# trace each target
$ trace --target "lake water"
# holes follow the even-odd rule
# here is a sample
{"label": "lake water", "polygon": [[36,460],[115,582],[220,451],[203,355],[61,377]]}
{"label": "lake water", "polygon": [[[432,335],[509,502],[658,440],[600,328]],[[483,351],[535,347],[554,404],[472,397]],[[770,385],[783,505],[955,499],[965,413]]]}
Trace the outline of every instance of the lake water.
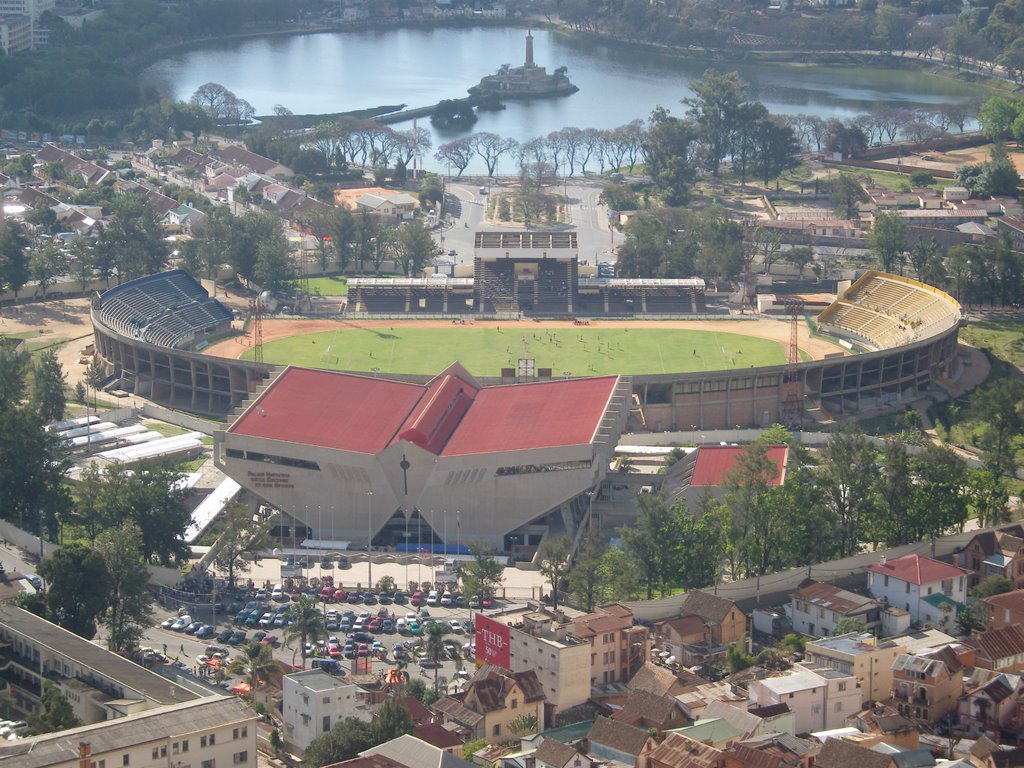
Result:
{"label": "lake water", "polygon": [[[177,99],[188,99],[199,85],[218,82],[252,104],[258,114],[269,114],[278,103],[298,114],[340,112],[396,103],[416,107],[466,95],[466,89],[503,64],[521,65],[525,56],[524,29],[483,27],[477,28],[389,29],[258,38],[192,50],[156,63],[147,69],[143,78]],[[690,95],[689,83],[699,78],[710,63],[643,51],[618,43],[599,43],[542,30],[534,31],[535,62],[551,71],[563,65],[580,91],[568,97],[508,102],[507,110],[482,113],[471,131],[487,131],[524,141],[567,126],[609,128],[647,117],[658,104],[681,115],[679,100]],[[858,67],[717,64],[718,65],[720,69],[737,71],[751,86],[751,95],[776,113],[846,118],[868,111],[875,104],[930,108],[971,99],[978,92],[973,86],[919,72]],[[434,133],[434,147],[461,134],[441,133],[423,120],[419,123]],[[426,158],[428,168],[436,164],[430,156]]]}

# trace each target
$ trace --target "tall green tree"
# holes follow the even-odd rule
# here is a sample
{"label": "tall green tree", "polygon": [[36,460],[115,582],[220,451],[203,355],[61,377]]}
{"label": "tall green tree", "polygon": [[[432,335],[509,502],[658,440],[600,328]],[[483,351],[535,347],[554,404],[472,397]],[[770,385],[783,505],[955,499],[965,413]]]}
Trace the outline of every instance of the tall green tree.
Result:
{"label": "tall green tree", "polygon": [[985,426],[980,442],[986,466],[996,475],[1013,474],[1018,464],[1016,457],[1015,441],[1024,433],[1024,381],[1012,378],[1003,378],[981,388],[971,397],[971,409]]}
{"label": "tall green tree", "polygon": [[987,527],[1010,522],[1009,495],[1008,483],[1005,477],[996,474],[986,467],[968,470],[967,489],[968,502],[979,527]]}
{"label": "tall green tree", "polygon": [[33,735],[37,735],[62,731],[79,726],[81,722],[74,714],[70,703],[53,681],[45,680],[43,687],[43,692],[40,700],[41,704],[39,713],[29,717],[27,721],[29,729]]}
{"label": "tall green tree", "polygon": [[735,132],[740,121],[741,110],[747,99],[747,85],[736,72],[720,73],[708,68],[700,79],[689,84],[695,96],[682,101],[689,108],[688,114],[697,126],[703,148],[704,161],[714,177],[718,177],[721,163],[732,151]]}
{"label": "tall green tree", "polygon": [[588,612],[599,602],[603,600],[607,586],[601,564],[607,548],[599,533],[591,528],[584,535],[568,576],[568,588],[573,600],[573,604]]}
{"label": "tall green tree", "polygon": [[46,582],[45,602],[49,619],[65,629],[91,640],[97,632],[97,621],[108,606],[107,571],[103,557],[99,552],[80,542],[68,542],[38,565],[38,573]]}
{"label": "tall green tree", "polygon": [[371,725],[350,716],[336,723],[329,732],[315,739],[303,754],[303,762],[313,768],[318,768],[354,758],[361,752],[375,745],[374,734]]}
{"label": "tall green tree", "polygon": [[422,271],[431,258],[435,250],[435,244],[429,227],[420,219],[416,219],[401,226],[398,231],[397,242],[397,260],[404,273],[408,276],[415,277]]}
{"label": "tall green tree", "polygon": [[858,551],[865,521],[870,518],[874,502],[872,484],[877,471],[872,447],[856,423],[850,422],[833,431],[828,442],[821,453],[822,462],[816,475],[827,507],[835,516],[838,526],[837,556],[845,557]]}
{"label": "tall green tree", "polygon": [[151,622],[151,597],[148,589],[149,575],[142,558],[142,533],[136,523],[128,522],[119,527],[107,529],[99,535],[96,541],[96,550],[102,556],[108,575],[108,593],[109,603],[100,620],[106,631],[108,648],[116,653],[127,653],[133,650]]}
{"label": "tall green tree", "polygon": [[967,465],[949,446],[928,443],[922,452],[913,458],[912,464],[916,479],[913,498],[914,514],[919,526],[920,536],[962,531],[967,519]]}
{"label": "tall green tree", "polygon": [[17,299],[21,290],[30,278],[28,242],[21,225],[9,219],[4,219],[0,224],[0,289],[12,291]]}
{"label": "tall green tree", "polygon": [[634,563],[640,580],[646,591],[647,599],[653,599],[656,591],[665,596],[678,579],[678,564],[682,541],[679,516],[667,503],[662,494],[642,494],[637,497],[638,514],[633,526],[620,529],[620,535],[624,552]]}
{"label": "tall green tree", "polygon": [[726,477],[726,492],[724,498],[724,507],[728,517],[727,550],[734,579],[744,575],[762,575],[769,570],[779,543],[778,537],[780,520],[777,505],[768,502],[770,490],[780,473],[779,468],[768,452],[769,446],[762,443],[753,443],[739,455],[733,468]]}
{"label": "tall green tree", "polygon": [[504,577],[502,565],[493,557],[493,550],[485,545],[478,542],[471,542],[468,546],[471,559],[462,564],[461,572],[463,584],[466,593],[472,597],[493,597],[497,589],[502,583]]}
{"label": "tall green tree", "polygon": [[285,628],[285,645],[291,647],[292,643],[298,640],[302,663],[302,668],[305,669],[307,656],[306,644],[312,638],[322,638],[325,632],[325,619],[316,600],[312,596],[304,595],[291,605],[290,614],[292,623]]}
{"label": "tall green tree", "polygon": [[268,547],[272,542],[268,521],[254,515],[250,504],[236,500],[225,505],[221,517],[221,533],[217,541],[214,563],[220,572],[226,573],[229,585],[234,586],[236,575],[240,572],[247,572],[250,567],[250,558]]}
{"label": "tall green tree", "polygon": [[434,621],[426,626],[426,633],[424,647],[424,657],[432,663],[434,671],[434,690],[438,691],[438,674],[445,651],[444,636],[448,630],[445,625]]}
{"label": "tall green tree", "polygon": [[902,274],[906,258],[907,220],[894,212],[877,215],[868,238],[868,244],[884,272],[894,273],[897,269]]}
{"label": "tall green tree", "polygon": [[689,201],[692,187],[697,177],[694,155],[699,132],[693,122],[672,116],[660,106],[651,115],[649,128],[644,135],[643,149],[648,171],[662,195],[666,204],[670,206],[683,206]]}
{"label": "tall green tree", "polygon": [[242,653],[235,657],[230,664],[230,671],[234,674],[241,674],[251,691],[255,691],[263,683],[269,681],[271,675],[278,671],[278,664],[273,658],[271,646],[257,642],[250,642],[242,649]]}
{"label": "tall green tree", "polygon": [[50,349],[42,352],[37,359],[34,366],[32,397],[32,403],[44,422],[51,422],[63,419],[66,405],[65,376],[63,369],[57,358],[56,351]]}
{"label": "tall green tree", "polygon": [[551,587],[552,607],[557,611],[559,593],[564,587],[564,583],[570,567],[570,554],[571,540],[568,534],[564,534],[555,537],[547,536],[539,547],[537,558],[540,572],[547,580]]}
{"label": "tall green tree", "polygon": [[404,735],[411,734],[415,725],[404,701],[398,697],[389,696],[382,702],[373,719],[371,726],[374,743],[382,744]]}
{"label": "tall green tree", "polygon": [[887,439],[882,451],[875,487],[876,503],[873,507],[870,522],[866,524],[866,536],[876,543],[881,542],[889,546],[896,546],[918,540],[918,534],[911,522],[911,509],[913,501],[913,477],[910,458],[906,445],[898,436]]}

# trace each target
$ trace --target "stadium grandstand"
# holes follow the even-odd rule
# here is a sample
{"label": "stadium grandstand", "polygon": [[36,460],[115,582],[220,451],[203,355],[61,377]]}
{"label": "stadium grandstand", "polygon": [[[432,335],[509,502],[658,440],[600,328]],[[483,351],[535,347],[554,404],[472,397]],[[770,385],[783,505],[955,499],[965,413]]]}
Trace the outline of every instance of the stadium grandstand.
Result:
{"label": "stadium grandstand", "polygon": [[894,348],[957,325],[960,320],[959,304],[949,295],[924,283],[904,277],[869,270],[818,316],[818,324],[822,330],[877,350]]}
{"label": "stadium grandstand", "polygon": [[508,553],[537,545],[548,532],[576,534],[589,511],[589,494],[604,477],[628,414],[631,386],[628,377],[611,376],[485,387],[456,363],[423,385],[343,373],[289,367],[275,377],[226,429],[215,434],[214,459],[227,476],[313,529],[313,539],[376,544],[430,546],[440,542],[485,541]]}
{"label": "stadium grandstand", "polygon": [[232,316],[230,310],[214,298],[188,273],[179,269],[143,277],[127,282],[94,296],[91,311],[97,350],[122,388],[158,402],[197,412],[223,414],[248,395],[262,378],[262,372],[257,368],[201,355],[196,351],[204,347],[208,339],[230,332]]}
{"label": "stadium grandstand", "polygon": [[457,315],[471,314],[502,318],[521,315],[534,317],[603,316],[696,316],[728,313],[726,308],[708,308],[705,283],[701,278],[675,279],[647,279],[581,278],[576,232],[516,231],[474,233],[473,278],[438,275],[426,278],[350,278],[348,314],[376,316]]}

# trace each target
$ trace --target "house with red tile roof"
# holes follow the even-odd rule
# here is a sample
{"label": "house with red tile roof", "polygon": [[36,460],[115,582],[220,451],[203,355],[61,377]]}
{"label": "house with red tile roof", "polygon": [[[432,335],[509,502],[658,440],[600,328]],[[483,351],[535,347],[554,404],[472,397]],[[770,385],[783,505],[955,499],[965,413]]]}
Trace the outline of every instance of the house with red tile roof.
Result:
{"label": "house with red tile roof", "polygon": [[883,556],[879,562],[864,566],[868,573],[868,590],[873,597],[910,612],[911,620],[919,624],[933,624],[940,627],[948,614],[949,602],[929,599],[941,596],[962,607],[966,601],[968,571],[960,567],[915,554],[911,554],[891,560]]}
{"label": "house with red tile roof", "polygon": [[1016,624],[1024,624],[1024,589],[1014,591],[991,596],[984,599],[986,606],[985,624],[988,628],[993,629]]}
{"label": "house with red tile roof", "polygon": [[[276,377],[215,440],[218,467],[242,486],[314,529],[319,540],[356,542],[365,547],[369,535],[375,545],[403,547],[410,522],[417,527],[411,543],[433,544],[448,536],[448,544],[481,541],[502,551],[533,550],[539,543],[538,528],[526,529],[549,516],[561,528],[574,519],[566,511],[587,508],[587,494],[607,473],[612,450],[628,416],[628,384],[615,375],[512,385],[484,386],[456,363],[426,384],[289,366]],[[382,338],[380,354],[386,355],[387,341]]]}
{"label": "house with red tile roof", "polygon": [[976,648],[975,657],[975,667],[1002,672],[1024,672],[1024,628],[1020,625],[1010,625],[996,629],[989,629],[978,634],[968,642]]}
{"label": "house with red tile roof", "polygon": [[791,596],[792,612],[792,625],[795,632],[816,637],[832,635],[837,624],[844,619],[850,618],[863,620],[866,630],[875,631],[881,624],[881,615],[884,605],[870,596],[859,595],[837,586],[806,579]]}
{"label": "house with red tile roof", "polygon": [[[666,474],[663,489],[669,502],[684,500],[692,510],[702,496],[709,492],[715,496],[721,496],[726,490],[729,476],[742,455],[751,450],[750,446],[709,445],[699,447],[675,463]],[[784,445],[765,446],[765,454],[776,467],[775,474],[766,480],[769,486],[778,486],[784,484],[788,457],[788,446]]]}
{"label": "house with red tile roof", "polygon": [[524,716],[534,716],[539,731],[545,726],[544,710],[545,694],[535,672],[531,670],[524,672],[512,672],[495,667],[489,667],[481,670],[470,682],[463,693],[443,698],[433,704],[431,709],[442,718],[442,724],[452,723],[462,728],[468,740],[486,738],[490,744],[500,744],[516,737],[511,728],[512,721]]}
{"label": "house with red tile roof", "polygon": [[984,669],[976,668],[966,683],[965,692],[958,703],[957,722],[968,736],[977,736],[983,733],[1019,732],[1024,724],[1024,678],[1017,674],[999,673]]}

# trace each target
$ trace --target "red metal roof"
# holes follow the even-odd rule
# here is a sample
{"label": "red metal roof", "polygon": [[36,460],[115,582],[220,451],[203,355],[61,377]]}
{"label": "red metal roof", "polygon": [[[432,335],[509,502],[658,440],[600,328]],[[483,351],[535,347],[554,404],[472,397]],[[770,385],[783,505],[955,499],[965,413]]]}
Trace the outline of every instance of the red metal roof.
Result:
{"label": "red metal roof", "polygon": [[967,570],[933,559],[912,554],[884,562],[875,563],[865,566],[867,570],[875,572],[918,585],[927,584],[968,574]]}
{"label": "red metal roof", "polygon": [[[733,468],[738,458],[747,449],[742,446],[702,446],[698,449],[690,485],[695,487],[724,485],[726,477]],[[767,456],[778,466],[778,474],[768,485],[783,485],[788,449],[787,445],[775,445],[767,447]]]}
{"label": "red metal roof", "polygon": [[340,373],[292,367],[286,369],[227,431],[234,434],[374,455],[402,438],[439,455],[459,455],[588,444],[601,422],[617,380],[615,376],[478,389],[474,384],[451,372],[443,374],[426,386]]}
{"label": "red metal roof", "polygon": [[385,448],[424,393],[422,386],[346,374],[291,367],[282,373],[228,431],[235,434],[369,454],[375,454]]}
{"label": "red metal roof", "polygon": [[521,450],[586,444],[590,443],[603,417],[618,377],[604,377],[491,387],[481,389],[441,454],[446,456]]}

